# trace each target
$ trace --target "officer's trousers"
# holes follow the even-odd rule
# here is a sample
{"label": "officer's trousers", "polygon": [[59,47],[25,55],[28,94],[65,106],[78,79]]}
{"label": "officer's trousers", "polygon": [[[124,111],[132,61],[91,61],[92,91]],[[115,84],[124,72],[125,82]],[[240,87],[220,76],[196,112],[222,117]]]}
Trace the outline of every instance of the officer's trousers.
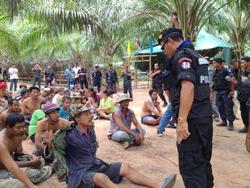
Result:
{"label": "officer's trousers", "polygon": [[108,85],[108,91],[114,93],[116,93],[116,83],[114,82],[109,82],[107,83]]}
{"label": "officer's trousers", "polygon": [[131,84],[123,84],[123,91],[126,95],[128,91],[129,94],[129,96],[132,100],[133,99],[132,88]]}
{"label": "officer's trousers", "polygon": [[250,112],[248,112],[248,107],[247,109],[246,101],[244,102],[240,102],[240,106],[241,116],[243,123],[246,129],[247,128],[249,127],[249,114]]}
{"label": "officer's trousers", "polygon": [[203,118],[188,120],[188,124],[190,135],[187,140],[183,140],[180,144],[177,144],[178,151],[179,155],[179,169],[182,176],[184,182],[185,188],[213,188],[213,182],[212,167],[210,162],[212,154],[212,140],[213,136],[212,117],[206,117],[208,118]]}
{"label": "officer's trousers", "polygon": [[222,120],[223,120],[225,123],[227,119],[229,122],[233,122],[235,120],[235,116],[233,110],[233,102],[232,97],[230,97],[228,96],[228,92],[224,91],[217,91],[216,96],[216,104],[219,110],[220,115]]}

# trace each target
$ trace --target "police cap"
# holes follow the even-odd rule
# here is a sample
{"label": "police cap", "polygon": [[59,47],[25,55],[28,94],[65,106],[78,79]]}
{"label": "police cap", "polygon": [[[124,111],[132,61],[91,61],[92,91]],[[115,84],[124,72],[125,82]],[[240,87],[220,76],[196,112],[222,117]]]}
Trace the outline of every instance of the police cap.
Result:
{"label": "police cap", "polygon": [[175,28],[167,28],[169,29],[164,29],[164,30],[160,32],[158,39],[158,44],[161,45],[161,43],[167,41],[168,38],[179,38],[183,39],[183,34],[181,29]]}

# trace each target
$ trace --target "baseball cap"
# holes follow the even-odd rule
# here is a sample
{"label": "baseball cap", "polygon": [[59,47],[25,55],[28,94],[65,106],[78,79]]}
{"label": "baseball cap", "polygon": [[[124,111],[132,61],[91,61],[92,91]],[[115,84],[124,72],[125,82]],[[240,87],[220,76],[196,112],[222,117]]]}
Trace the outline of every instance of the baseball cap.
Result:
{"label": "baseball cap", "polygon": [[174,37],[178,37],[183,39],[183,34],[181,29],[175,28],[167,28],[169,29],[164,29],[164,30],[160,32],[158,39],[158,44],[163,46],[162,43],[163,41],[165,43],[169,38]]}

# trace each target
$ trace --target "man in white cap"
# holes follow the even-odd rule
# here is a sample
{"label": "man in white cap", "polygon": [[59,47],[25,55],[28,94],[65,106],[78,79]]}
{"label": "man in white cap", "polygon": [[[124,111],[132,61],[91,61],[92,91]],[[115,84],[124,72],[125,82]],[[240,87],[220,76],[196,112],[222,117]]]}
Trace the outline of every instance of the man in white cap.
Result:
{"label": "man in white cap", "polygon": [[[142,128],[137,119],[134,112],[130,109],[128,108],[129,106],[129,102],[131,101],[131,97],[130,99],[127,94],[118,94],[117,97],[117,103],[119,103],[119,105],[116,109],[116,110],[112,115],[111,123],[109,133],[109,138],[114,141],[121,142],[123,145],[124,149],[126,149],[133,145],[139,145],[144,141],[144,137],[146,133],[145,129],[142,129]],[[131,128],[132,122],[136,128],[132,129]]]}
{"label": "man in white cap", "polygon": [[[35,146],[37,150],[36,153],[37,155],[41,155],[46,146],[46,142],[47,138],[53,137],[53,133],[54,135],[57,131],[58,130],[65,127],[70,126],[71,122],[59,117],[59,113],[60,107],[57,105],[53,103],[48,103],[44,105],[43,110],[47,117],[38,122],[37,127],[37,129],[35,135]],[[45,138],[43,141],[43,136],[45,136]],[[44,140],[45,142],[45,143],[43,142]]]}
{"label": "man in white cap", "polygon": [[71,188],[81,187],[90,188],[96,187],[109,188],[116,188],[120,187],[117,184],[121,182],[122,178],[125,177],[129,180],[136,184],[152,188],[170,188],[174,185],[176,178],[175,174],[168,176],[164,179],[163,183],[158,182],[148,177],[146,177],[129,166],[129,165],[118,162],[108,164],[101,160],[96,157],[97,144],[96,137],[93,127],[93,116],[91,112],[91,108],[89,105],[85,105],[77,110],[75,117],[76,123],[76,127],[68,131],[65,136],[64,139],[66,145],[65,152],[65,157],[67,162],[68,172],[68,187]]}

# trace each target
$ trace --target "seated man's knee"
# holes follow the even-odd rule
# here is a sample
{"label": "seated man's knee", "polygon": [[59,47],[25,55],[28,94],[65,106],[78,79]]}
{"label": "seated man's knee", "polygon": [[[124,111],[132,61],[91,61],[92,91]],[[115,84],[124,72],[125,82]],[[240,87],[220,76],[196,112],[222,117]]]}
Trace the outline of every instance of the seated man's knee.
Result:
{"label": "seated man's knee", "polygon": [[112,140],[120,142],[129,141],[130,141],[130,136],[128,135],[129,134],[123,131],[119,131],[119,132],[113,134],[112,139]]}
{"label": "seated man's knee", "polygon": [[98,186],[106,185],[110,180],[109,177],[104,174],[100,173],[97,173],[94,177],[93,181],[94,179],[94,184],[96,184]]}
{"label": "seated man's knee", "polygon": [[121,176],[125,176],[131,172],[131,170],[133,170],[131,166],[129,164],[123,163],[122,162],[121,171],[120,169],[120,174]]}

